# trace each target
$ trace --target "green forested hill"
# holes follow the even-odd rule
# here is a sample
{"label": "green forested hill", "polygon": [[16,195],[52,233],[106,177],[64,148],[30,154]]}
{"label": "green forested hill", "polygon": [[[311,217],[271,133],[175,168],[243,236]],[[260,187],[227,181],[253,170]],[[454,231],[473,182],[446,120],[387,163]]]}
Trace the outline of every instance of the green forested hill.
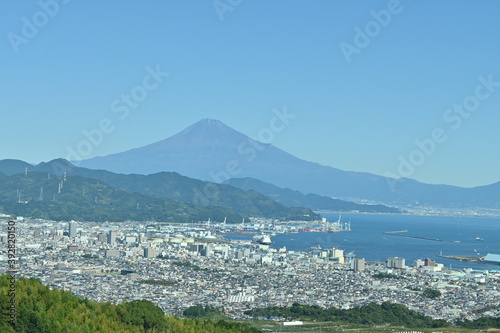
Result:
{"label": "green forested hill", "polygon": [[222,220],[227,216],[228,222],[241,222],[242,216],[226,208],[211,206],[197,206],[168,199],[157,198],[114,188],[98,180],[80,177],[67,177],[66,181],[48,174],[34,172],[27,175],[21,174],[16,174],[9,177],[0,177],[0,212],[22,216],[59,220],[110,221],[139,220],[151,220],[171,222],[195,222],[207,220]]}
{"label": "green forested hill", "polygon": [[70,175],[77,175],[85,177],[98,179],[114,187],[155,197],[168,199],[203,206],[218,206],[230,209],[242,215],[291,220],[316,220],[321,218],[308,208],[301,208],[301,203],[288,207],[256,191],[247,191],[225,184],[219,184],[186,177],[174,172],[163,172],[147,175],[132,174],[128,175],[118,174],[103,170],[94,170],[78,167],[62,159],[36,165],[35,170],[50,172],[61,175],[63,171]]}
{"label": "green forested hill", "polygon": [[448,327],[452,325],[444,320],[436,320],[415,311],[407,309],[404,305],[386,302],[381,304],[371,303],[365,306],[360,306],[345,310],[334,308],[325,309],[315,305],[312,306],[295,303],[290,307],[274,307],[254,309],[244,312],[253,317],[274,317],[314,321],[324,321],[343,322],[356,324],[373,325],[382,325],[386,324],[395,325],[406,327],[431,328],[440,327]]}
{"label": "green forested hill", "polygon": [[[63,159],[57,159],[46,163],[27,167],[29,171],[49,173],[61,178],[65,172],[68,176],[77,176],[99,180],[112,187],[131,192],[139,193],[146,196],[176,201],[198,206],[208,207],[212,206],[223,207],[244,216],[249,216],[271,218],[286,220],[317,220],[321,217],[310,209],[304,208],[299,204],[294,207],[288,207],[256,191],[246,191],[232,186],[203,181],[183,176],[174,172],[164,172],[148,175],[129,174],[131,175],[118,174],[103,170],[94,170],[78,167]],[[0,171],[11,176],[16,169],[18,173],[24,173],[25,167],[18,161],[10,160],[6,162],[0,161]],[[212,220],[223,220],[224,216],[219,219],[212,215]]]}
{"label": "green forested hill", "polygon": [[8,276],[3,274],[0,278],[0,332],[5,333],[19,332],[28,333],[54,333],[65,332],[72,333],[117,332],[153,332],[176,333],[229,333],[233,332],[256,333],[260,331],[242,324],[224,321],[215,322],[193,319],[181,319],[169,316],[165,316],[162,310],[149,301],[136,301],[126,302],[115,305],[108,303],[100,303],[78,298],[67,291],[62,291],[45,286],[35,279],[18,279],[15,293],[16,305],[16,327],[12,326],[8,314],[10,301]]}
{"label": "green forested hill", "polygon": [[120,175],[112,174],[102,175],[99,179],[113,186],[148,195],[199,205],[219,206],[228,208],[244,215],[291,220],[319,220],[321,217],[308,208],[301,208],[300,203],[292,207],[288,207],[256,191],[251,190],[247,191],[225,184],[212,183],[186,177],[173,172],[162,172],[150,175]]}

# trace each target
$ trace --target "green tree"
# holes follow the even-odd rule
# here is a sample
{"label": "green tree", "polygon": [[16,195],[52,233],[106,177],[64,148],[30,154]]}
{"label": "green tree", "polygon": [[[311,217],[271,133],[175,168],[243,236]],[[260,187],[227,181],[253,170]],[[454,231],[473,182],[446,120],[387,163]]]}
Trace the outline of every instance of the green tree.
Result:
{"label": "green tree", "polygon": [[439,290],[428,288],[426,288],[423,292],[422,294],[423,296],[428,298],[435,299],[441,297],[441,293]]}
{"label": "green tree", "polygon": [[144,300],[136,300],[134,301],[128,302],[118,305],[118,313],[120,317],[125,323],[136,326],[142,327],[146,330],[152,330],[150,329],[161,330],[167,329],[163,311],[159,307],[155,306],[152,302]]}

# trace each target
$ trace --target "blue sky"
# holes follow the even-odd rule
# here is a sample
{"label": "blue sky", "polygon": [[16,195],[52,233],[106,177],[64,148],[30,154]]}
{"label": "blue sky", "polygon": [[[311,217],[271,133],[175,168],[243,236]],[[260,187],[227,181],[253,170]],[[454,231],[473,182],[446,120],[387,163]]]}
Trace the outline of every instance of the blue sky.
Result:
{"label": "blue sky", "polygon": [[[68,156],[68,147],[76,149],[85,137],[84,131],[105,130],[84,155],[90,157],[119,152],[165,139],[202,118],[215,118],[254,138],[269,126],[275,110],[285,110],[295,116],[283,130],[273,133],[272,144],[301,158],[345,170],[368,172],[381,175],[403,176],[429,183],[442,183],[469,187],[500,182],[500,82],[500,22],[497,17],[500,7],[499,1],[347,1],[249,1],[245,0],[197,1],[4,1],[0,3],[1,101],[3,120],[0,159],[15,158],[35,163]],[[120,98],[133,92],[138,99],[127,104]],[[154,71],[159,80],[147,76]]]}

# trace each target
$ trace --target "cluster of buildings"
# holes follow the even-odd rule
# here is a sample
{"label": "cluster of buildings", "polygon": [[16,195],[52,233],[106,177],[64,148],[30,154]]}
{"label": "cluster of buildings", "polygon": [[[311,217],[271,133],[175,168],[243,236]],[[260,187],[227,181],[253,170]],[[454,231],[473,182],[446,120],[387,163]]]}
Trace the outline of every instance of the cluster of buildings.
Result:
{"label": "cluster of buildings", "polygon": [[[483,316],[499,316],[498,310],[490,310],[500,303],[500,273],[493,271],[449,270],[429,259],[416,261],[412,266],[407,266],[403,257],[388,258],[385,263],[375,263],[352,257],[338,249],[323,249],[317,248],[302,252],[279,249],[249,241],[230,241],[216,238],[210,231],[186,226],[136,222],[108,223],[29,221],[16,222],[16,240],[19,276],[36,278],[46,285],[70,291],[76,295],[98,301],[107,301],[115,303],[137,299],[148,299],[170,314],[179,314],[190,305],[205,304],[224,307],[227,314],[234,318],[246,318],[244,312],[252,308],[290,305],[295,302],[326,307],[350,308],[375,302],[380,303],[385,301],[403,304],[413,310],[438,318],[449,320],[460,318],[473,319]],[[442,296],[435,299],[426,298],[422,293],[427,287],[441,291]],[[0,273],[8,270],[6,251],[0,254]],[[0,241],[5,241],[4,237],[0,233]]]}

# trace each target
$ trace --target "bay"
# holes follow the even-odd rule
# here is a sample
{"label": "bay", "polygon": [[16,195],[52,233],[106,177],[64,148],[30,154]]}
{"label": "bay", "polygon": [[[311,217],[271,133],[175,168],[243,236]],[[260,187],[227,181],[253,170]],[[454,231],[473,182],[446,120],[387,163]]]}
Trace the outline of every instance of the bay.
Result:
{"label": "bay", "polygon": [[[300,251],[305,251],[318,244],[324,249],[337,248],[344,249],[346,253],[354,251],[355,256],[370,261],[377,261],[384,262],[390,257],[401,257],[406,259],[406,265],[413,265],[413,260],[430,258],[449,267],[460,269],[469,268],[480,270],[500,270],[500,266],[494,265],[459,261],[440,257],[437,255],[485,255],[490,252],[500,254],[500,218],[480,218],[458,217],[401,215],[365,214],[342,214],[342,221],[351,221],[351,231],[330,233],[324,232],[302,232],[293,234],[279,234],[273,237],[271,247],[278,249],[285,246],[287,250]],[[409,230],[404,235],[442,239],[448,242],[388,235],[383,232]],[[340,214],[322,213],[330,221],[336,221]],[[249,238],[241,235],[225,235],[227,239]],[[476,240],[476,236],[483,240]]]}

